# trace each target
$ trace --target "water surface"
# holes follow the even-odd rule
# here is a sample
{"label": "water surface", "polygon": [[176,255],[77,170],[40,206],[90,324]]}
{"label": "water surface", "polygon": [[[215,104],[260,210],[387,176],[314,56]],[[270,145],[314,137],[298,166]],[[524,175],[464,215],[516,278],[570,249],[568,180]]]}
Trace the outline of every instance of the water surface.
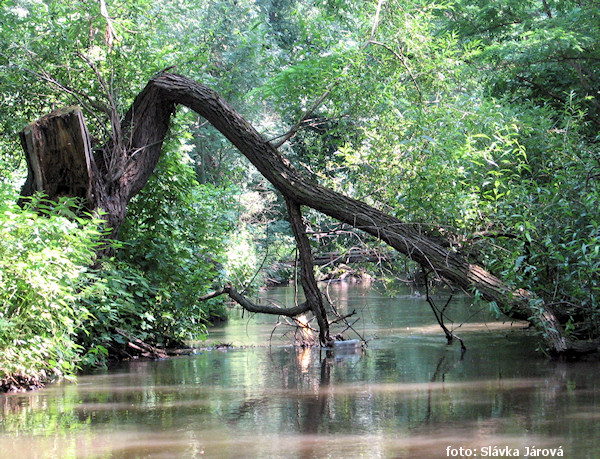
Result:
{"label": "water surface", "polygon": [[[355,329],[369,342],[366,352],[329,355],[317,349],[300,349],[287,346],[286,325],[273,326],[273,317],[237,315],[227,325],[213,330],[208,342],[228,342],[240,347],[224,351],[205,351],[198,355],[159,361],[133,361],[108,370],[78,378],[77,384],[61,383],[33,393],[0,396],[0,458],[90,457],[147,458],[196,457],[301,458],[323,457],[346,458],[431,458],[460,457],[460,450],[481,457],[494,450],[524,457],[528,450],[574,458],[599,458],[600,410],[599,364],[593,363],[570,364],[551,362],[536,352],[536,338],[520,324],[499,323],[473,309],[466,298],[456,300],[449,313],[458,321],[470,320],[457,330],[469,349],[463,356],[458,345],[447,346],[426,301],[407,289],[392,299],[373,286],[339,284],[329,289],[341,312],[357,311]],[[268,291],[263,301],[294,302],[293,289],[281,288]]]}

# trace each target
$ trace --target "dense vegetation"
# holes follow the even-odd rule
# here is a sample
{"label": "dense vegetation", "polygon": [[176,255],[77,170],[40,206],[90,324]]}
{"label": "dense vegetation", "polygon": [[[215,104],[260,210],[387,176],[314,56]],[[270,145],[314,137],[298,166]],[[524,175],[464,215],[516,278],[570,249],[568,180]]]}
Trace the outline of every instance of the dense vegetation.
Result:
{"label": "dense vegetation", "polygon": [[[118,353],[124,339],[116,327],[157,345],[200,336],[207,322],[225,313],[220,302],[198,302],[197,297],[226,281],[245,286],[269,278],[285,278],[288,272],[256,269],[293,256],[289,225],[282,218],[282,203],[262,178],[215,130],[189,112],[179,113],[155,175],[129,207],[128,220],[121,229],[114,258],[98,263],[94,255],[103,233],[101,215],[82,215],[78,201],[49,202],[40,195],[22,209],[15,204],[26,171],[17,133],[25,125],[56,107],[79,104],[97,140],[116,138],[117,121],[151,75],[169,66],[216,89],[269,138],[275,138],[302,119],[301,127],[281,149],[298,166],[320,182],[448,238],[456,249],[552,307],[572,337],[584,340],[600,336],[600,307],[598,300],[600,256],[598,111],[600,12],[595,1],[433,1],[408,0],[303,2],[294,0],[178,1],[157,3],[143,0],[122,2],[13,0],[2,3],[0,14],[1,151],[0,276],[0,376],[6,384],[18,376],[48,377],[70,375],[83,366],[103,364],[110,353]],[[322,251],[341,250],[363,243],[366,238],[317,214],[308,214],[316,248]]]}

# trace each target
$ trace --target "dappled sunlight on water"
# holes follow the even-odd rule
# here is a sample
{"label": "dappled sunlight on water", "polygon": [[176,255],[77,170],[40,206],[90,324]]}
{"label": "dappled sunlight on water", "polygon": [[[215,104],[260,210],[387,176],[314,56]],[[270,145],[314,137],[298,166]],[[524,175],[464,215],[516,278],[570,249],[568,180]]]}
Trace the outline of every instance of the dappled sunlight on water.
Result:
{"label": "dappled sunlight on water", "polygon": [[[362,324],[356,328],[370,341],[366,350],[329,353],[315,348],[293,348],[279,335],[268,346],[273,320],[239,318],[214,333],[208,340],[231,342],[242,347],[159,361],[126,362],[108,371],[80,377],[77,384],[61,383],[33,393],[0,396],[0,458],[141,457],[309,458],[316,457],[351,458],[448,458],[447,448],[469,448],[481,454],[486,447],[518,451],[523,458],[527,447],[562,448],[566,458],[600,458],[595,445],[600,432],[600,388],[596,378],[600,367],[597,363],[563,364],[549,361],[535,351],[536,338],[519,324],[496,322],[488,316],[475,316],[466,300],[452,312],[455,323],[470,318],[459,330],[469,349],[463,354],[457,345],[447,345],[422,299],[409,296],[401,301],[358,287],[340,287],[339,310],[360,309]],[[287,296],[288,290],[269,292],[276,302]]]}

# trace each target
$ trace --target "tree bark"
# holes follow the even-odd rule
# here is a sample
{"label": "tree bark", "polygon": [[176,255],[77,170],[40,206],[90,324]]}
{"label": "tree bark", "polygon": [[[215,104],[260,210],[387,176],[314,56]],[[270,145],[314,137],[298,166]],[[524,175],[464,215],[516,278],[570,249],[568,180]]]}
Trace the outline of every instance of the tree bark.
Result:
{"label": "tree bark", "polygon": [[[509,287],[501,280],[479,266],[473,264],[438,238],[428,235],[420,226],[404,222],[362,202],[337,193],[306,178],[245,120],[214,91],[192,80],[178,75],[163,73],[152,79],[135,100],[124,120],[122,130],[125,142],[112,142],[92,159],[91,169],[98,172],[92,176],[88,195],[92,206],[105,209],[115,235],[125,215],[126,204],[145,184],[157,163],[172,113],[178,104],[189,107],[207,120],[237,147],[286,199],[298,245],[302,248],[305,236],[301,223],[300,205],[310,207],[382,240],[401,253],[465,291],[477,290],[485,300],[496,302],[502,311],[510,317],[529,320],[539,329],[549,350],[554,353],[579,352],[582,347],[568,340],[561,324],[552,311],[534,298],[529,292]],[[303,273],[304,288],[308,291],[307,304],[314,313],[324,315],[319,294],[313,292],[312,261],[308,262],[310,251],[308,246]],[[328,339],[326,324],[320,322],[322,341]],[[587,349],[598,350],[598,342],[583,346]]]}
{"label": "tree bark", "polygon": [[62,196],[75,197],[81,197],[90,202],[91,178],[94,174],[92,167],[93,159],[89,136],[81,110],[76,107],[70,107],[55,111],[28,126],[20,133],[21,143],[26,155],[28,170],[28,176],[22,190],[22,196],[30,196],[39,191],[44,193],[51,199],[56,199]]}
{"label": "tree bark", "polygon": [[136,98],[124,119],[117,135],[101,149],[93,152],[81,110],[72,108],[53,112],[27,127],[20,134],[28,165],[28,177],[21,192],[22,196],[29,196],[38,191],[43,191],[51,200],[65,195],[85,198],[88,209],[103,209],[107,227],[111,229],[110,238],[116,238],[120,226],[125,218],[127,204],[145,185],[157,164],[175,106],[165,100],[162,90],[154,85],[148,85]]}
{"label": "tree bark", "polygon": [[289,317],[295,317],[310,311],[311,309],[309,305],[305,302],[293,307],[285,308],[269,305],[260,305],[253,303],[241,294],[233,287],[229,284],[223,288],[212,292],[197,299],[204,301],[221,295],[226,294],[246,310],[253,313],[258,313],[284,316]]}
{"label": "tree bark", "polygon": [[306,234],[301,211],[300,205],[288,196],[286,196],[286,203],[291,225],[295,238],[299,254],[301,274],[301,282],[306,300],[306,303],[315,316],[319,326],[319,341],[326,346],[330,346],[334,343],[330,336],[329,327],[323,296],[318,287],[314,274],[314,266],[310,242]]}

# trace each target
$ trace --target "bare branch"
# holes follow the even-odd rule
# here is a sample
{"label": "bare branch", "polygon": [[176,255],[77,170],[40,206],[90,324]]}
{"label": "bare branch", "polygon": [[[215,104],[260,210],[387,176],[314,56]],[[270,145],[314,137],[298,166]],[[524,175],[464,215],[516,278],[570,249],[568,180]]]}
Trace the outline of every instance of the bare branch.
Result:
{"label": "bare branch", "polygon": [[375,16],[372,27],[369,41],[373,40],[375,36],[379,23],[380,15],[383,4],[385,0],[379,0],[377,6]]}
{"label": "bare branch", "polygon": [[221,295],[226,294],[233,300],[249,312],[284,316],[289,317],[294,317],[307,312],[310,310],[309,306],[305,303],[289,308],[282,308],[278,306],[261,305],[253,303],[237,291],[234,287],[228,285],[223,288],[209,293],[199,298],[200,301],[205,301],[209,299],[217,297]]}
{"label": "bare branch", "polygon": [[461,350],[466,352],[466,347],[463,340],[451,330],[448,329],[444,323],[444,319],[445,311],[449,305],[453,297],[452,293],[448,298],[444,306],[441,311],[440,311],[435,303],[432,298],[429,291],[429,278],[428,280],[429,273],[424,269],[425,275],[426,300],[430,306],[438,323],[442,329],[446,337],[448,344],[451,344],[455,338],[460,342]]}
{"label": "bare branch", "polygon": [[101,15],[103,16],[107,23],[105,34],[105,39],[109,52],[111,51],[114,40],[118,40],[116,32],[112,23],[112,19],[109,15],[105,0],[100,0],[100,7]]}

